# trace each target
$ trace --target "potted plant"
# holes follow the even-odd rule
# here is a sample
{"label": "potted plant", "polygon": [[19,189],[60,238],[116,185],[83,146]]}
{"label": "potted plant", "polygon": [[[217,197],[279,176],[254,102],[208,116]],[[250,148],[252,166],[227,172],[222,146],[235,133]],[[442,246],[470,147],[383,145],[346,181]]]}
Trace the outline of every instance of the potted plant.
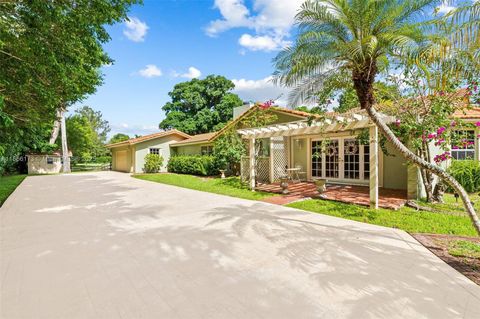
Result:
{"label": "potted plant", "polygon": [[321,194],[326,191],[326,186],[327,180],[325,179],[316,179],[314,182],[316,186],[318,192]]}

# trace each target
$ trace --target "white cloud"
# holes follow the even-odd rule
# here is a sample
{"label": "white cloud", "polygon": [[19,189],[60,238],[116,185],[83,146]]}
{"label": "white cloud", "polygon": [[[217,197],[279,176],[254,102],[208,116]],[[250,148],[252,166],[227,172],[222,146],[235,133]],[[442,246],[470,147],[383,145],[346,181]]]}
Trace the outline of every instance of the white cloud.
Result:
{"label": "white cloud", "polygon": [[[211,36],[215,36],[224,31],[234,28],[247,28],[255,30],[256,34],[249,39],[244,36],[239,41],[251,43],[252,40],[261,41],[264,45],[251,45],[245,47],[252,50],[263,50],[270,51],[278,49],[287,44],[284,40],[289,34],[289,32],[294,22],[294,17],[304,0],[291,0],[287,1],[271,0],[253,0],[253,5],[251,11],[245,4],[245,0],[215,0],[215,7],[220,11],[222,18],[210,22],[206,29],[206,33]],[[275,49],[271,49],[272,44],[267,44],[266,41],[272,41],[277,43]]]}
{"label": "white cloud", "polygon": [[180,75],[182,77],[191,79],[200,77],[202,73],[201,72],[201,71],[196,68],[192,66],[190,68],[189,66],[188,72]]}
{"label": "white cloud", "polygon": [[280,106],[287,106],[287,100],[289,92],[289,89],[284,87],[275,85],[272,80],[272,75],[263,79],[256,80],[238,79],[233,79],[232,81],[235,85],[233,92],[237,94],[244,100],[250,100],[256,102],[262,102],[267,101],[272,99],[276,99],[276,104]]}
{"label": "white cloud", "polygon": [[151,64],[147,65],[142,69],[138,71],[138,74],[143,77],[147,78],[158,77],[162,75],[162,71],[155,65]]}
{"label": "white cloud", "polygon": [[281,49],[289,45],[291,43],[282,39],[282,37],[272,37],[267,35],[261,36],[253,36],[249,34],[243,34],[238,41],[240,45],[250,50],[255,51],[272,51]]}
{"label": "white cloud", "polygon": [[437,12],[437,13],[442,14],[447,14],[451,11],[456,9],[456,7],[449,4],[452,4],[448,2],[442,2],[442,4],[436,8]]}
{"label": "white cloud", "polygon": [[135,42],[143,42],[145,39],[145,37],[149,28],[146,23],[142,21],[135,17],[128,17],[128,19],[125,23],[125,25],[126,29],[124,29],[123,34],[129,39]]}
{"label": "white cloud", "polygon": [[145,135],[155,133],[160,131],[157,125],[145,125],[133,124],[121,123],[119,124],[112,124],[111,126],[111,130],[109,134],[110,137],[118,133],[121,133],[129,135],[130,137],[134,137],[136,135]]}

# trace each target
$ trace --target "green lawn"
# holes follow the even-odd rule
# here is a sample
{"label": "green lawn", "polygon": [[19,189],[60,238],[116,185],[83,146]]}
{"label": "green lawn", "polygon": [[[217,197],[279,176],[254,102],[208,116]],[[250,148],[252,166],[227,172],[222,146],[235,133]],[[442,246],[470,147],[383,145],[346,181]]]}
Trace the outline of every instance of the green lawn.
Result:
{"label": "green lawn", "polygon": [[159,174],[142,174],[134,175],[135,178],[161,183],[178,186],[191,189],[241,198],[253,200],[260,200],[267,197],[276,196],[273,194],[262,192],[251,192],[245,184],[241,183],[240,179],[236,177],[231,177],[224,179],[219,178],[203,177],[188,175],[165,173],[161,173]]}
{"label": "green lawn", "polygon": [[2,205],[8,197],[24,179],[25,179],[26,175],[12,175],[10,176],[0,176],[0,206],[3,206]]}
{"label": "green lawn", "polygon": [[480,259],[480,244],[465,240],[458,240],[450,242],[448,249],[449,254],[453,256],[459,257],[478,258]]}
{"label": "green lawn", "polygon": [[[464,213],[457,211],[451,213],[453,210],[444,207],[438,212],[424,212],[405,207],[396,211],[384,209],[373,210],[365,207],[324,200],[307,200],[305,201],[292,203],[287,206],[317,213],[339,217],[382,226],[397,228],[413,233],[424,233],[447,234],[470,236],[477,236],[469,218]],[[451,207],[459,208],[454,203],[450,203]]]}

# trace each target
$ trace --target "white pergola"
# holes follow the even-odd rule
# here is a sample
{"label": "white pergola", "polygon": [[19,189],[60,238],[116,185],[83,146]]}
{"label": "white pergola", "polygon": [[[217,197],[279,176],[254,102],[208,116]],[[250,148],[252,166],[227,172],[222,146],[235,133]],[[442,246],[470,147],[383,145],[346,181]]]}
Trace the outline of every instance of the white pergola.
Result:
{"label": "white pergola", "polygon": [[[379,184],[378,151],[378,129],[370,120],[366,113],[358,112],[356,113],[347,113],[339,115],[334,115],[316,119],[310,123],[306,120],[272,125],[264,127],[241,129],[237,131],[243,138],[249,140],[249,148],[250,154],[255,154],[255,139],[285,136],[312,135],[319,134],[326,135],[344,131],[363,129],[369,129],[370,141],[370,175],[369,179],[370,197],[370,207],[378,209]],[[250,179],[250,186],[253,191],[255,187],[255,158],[251,155],[249,159]],[[394,117],[381,114],[383,121],[387,123],[391,123],[395,121]]]}

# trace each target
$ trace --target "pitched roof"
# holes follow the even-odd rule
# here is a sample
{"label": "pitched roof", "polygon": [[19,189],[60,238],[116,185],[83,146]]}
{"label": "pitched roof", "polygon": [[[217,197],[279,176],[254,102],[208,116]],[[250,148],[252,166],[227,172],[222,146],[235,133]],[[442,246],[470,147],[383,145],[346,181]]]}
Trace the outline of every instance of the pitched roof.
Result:
{"label": "pitched roof", "polygon": [[480,119],[480,107],[472,107],[470,108],[459,109],[454,112],[453,117],[461,119]]}
{"label": "pitched roof", "polygon": [[201,143],[210,141],[210,139],[218,132],[210,132],[212,133],[207,133],[194,135],[184,140],[175,142],[170,145],[172,146],[178,146],[192,144]]}
{"label": "pitched roof", "polygon": [[190,138],[191,136],[178,130],[175,129],[167,131],[159,132],[143,136],[137,138],[133,138],[128,140],[116,143],[106,145],[107,148],[111,148],[120,146],[131,145],[137,144],[142,142],[154,139],[171,135],[177,135],[185,138],[186,139]]}

